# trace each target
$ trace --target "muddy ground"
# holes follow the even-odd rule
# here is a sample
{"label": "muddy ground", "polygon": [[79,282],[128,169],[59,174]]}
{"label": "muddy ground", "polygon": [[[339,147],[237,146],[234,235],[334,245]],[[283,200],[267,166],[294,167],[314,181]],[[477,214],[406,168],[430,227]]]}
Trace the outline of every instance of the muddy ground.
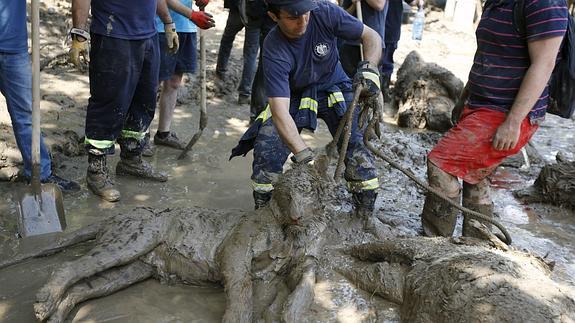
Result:
{"label": "muddy ground", "polygon": [[[123,194],[122,200],[114,204],[103,202],[88,191],[85,182],[86,159],[76,140],[82,136],[88,93],[88,76],[77,72],[63,60],[62,54],[66,52],[65,35],[69,25],[69,1],[45,0],[42,7],[42,58],[45,66],[42,76],[42,118],[43,131],[54,155],[55,172],[81,182],[82,192],[64,197],[69,228],[78,228],[110,214],[124,213],[136,206],[168,207],[193,205],[248,210],[252,208],[250,177],[251,155],[228,162],[229,152],[247,127],[249,118],[249,106],[238,106],[236,87],[241,71],[241,52],[243,33],[239,35],[234,48],[229,76],[224,84],[216,84],[212,79],[219,42],[227,15],[220,0],[211,2],[207,11],[214,14],[217,24],[215,29],[206,32],[208,59],[208,128],[187,159],[175,160],[179,152],[163,147],[156,147],[156,155],[149,160],[156,166],[169,172],[170,180],[166,183],[150,183],[121,178],[116,181]],[[515,246],[549,258],[557,263],[553,277],[563,283],[575,285],[575,217],[573,212],[546,205],[520,205],[507,190],[525,187],[533,182],[541,165],[534,164],[531,168],[500,167],[492,179],[497,215],[513,236]],[[72,315],[74,322],[218,322],[225,306],[221,289],[163,285],[150,280],[108,297],[88,302],[78,307]],[[471,64],[475,45],[473,31],[458,29],[448,21],[443,21],[441,12],[429,12],[426,18],[426,27],[421,44],[410,40],[411,25],[403,25],[403,38],[396,53],[396,60],[399,64],[411,50],[417,50],[427,62],[433,62],[447,68],[465,82]],[[56,264],[76,257],[82,250],[72,249],[60,255],[32,261],[0,271],[0,322],[34,322],[32,304],[36,293]],[[400,173],[379,161],[382,186],[377,203],[378,212],[389,221],[409,234],[419,231],[419,215],[423,202],[422,191]],[[394,125],[393,112],[388,110],[384,137],[380,145],[384,151],[423,177],[425,170],[425,155],[440,135],[432,132],[397,129]],[[31,248],[53,238],[47,237],[25,241],[16,241],[17,192],[26,186],[18,182],[0,182],[0,257],[9,257],[17,246]],[[545,161],[552,161],[557,150],[565,151],[572,159],[575,155],[575,122],[549,116],[532,142]],[[181,94],[172,128],[186,141],[198,128],[198,111],[199,93],[196,80],[192,77],[187,79]],[[4,100],[0,96],[0,177],[4,180],[15,179],[20,157],[16,151]],[[336,319],[344,322],[361,321],[357,305],[350,299],[336,304],[340,314]],[[322,146],[330,140],[326,127],[321,126],[316,135],[304,134],[304,139],[313,147]],[[397,310],[391,305],[385,309],[390,322],[397,319]],[[331,286],[320,286],[328,297]],[[155,121],[151,127],[153,135],[157,126]],[[110,164],[114,166],[118,156],[114,156]]]}

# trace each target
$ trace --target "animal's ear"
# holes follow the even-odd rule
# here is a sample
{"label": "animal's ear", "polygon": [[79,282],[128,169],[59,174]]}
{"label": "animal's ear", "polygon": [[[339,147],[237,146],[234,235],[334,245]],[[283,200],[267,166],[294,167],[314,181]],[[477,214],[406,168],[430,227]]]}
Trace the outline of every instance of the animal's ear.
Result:
{"label": "animal's ear", "polygon": [[330,159],[326,154],[323,154],[319,155],[315,158],[313,167],[314,167],[318,174],[323,180],[328,181],[333,181],[333,178],[329,172],[329,169]]}

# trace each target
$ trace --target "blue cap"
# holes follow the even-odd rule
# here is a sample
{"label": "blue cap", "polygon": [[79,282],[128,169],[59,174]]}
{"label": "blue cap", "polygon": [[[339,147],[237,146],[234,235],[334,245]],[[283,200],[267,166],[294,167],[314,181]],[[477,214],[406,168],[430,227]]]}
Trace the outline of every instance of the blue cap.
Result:
{"label": "blue cap", "polygon": [[280,10],[284,10],[291,16],[297,17],[303,15],[308,12],[316,8],[317,8],[317,4],[315,0],[266,0],[267,4],[277,6]]}

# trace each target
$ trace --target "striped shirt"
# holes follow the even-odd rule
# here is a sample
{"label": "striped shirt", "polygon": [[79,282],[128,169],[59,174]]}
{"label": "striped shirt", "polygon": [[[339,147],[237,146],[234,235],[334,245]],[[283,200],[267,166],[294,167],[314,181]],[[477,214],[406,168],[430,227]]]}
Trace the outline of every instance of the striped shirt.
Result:
{"label": "striped shirt", "polygon": [[[513,23],[513,14],[514,0],[487,0],[484,9],[480,22],[476,31],[477,49],[469,76],[468,84],[470,95],[467,105],[471,108],[485,107],[505,112],[510,110],[521,85],[523,79],[530,65],[530,61],[527,42],[551,37],[564,36],[567,26],[567,17],[568,13],[565,0],[525,0],[525,21],[526,31],[524,37],[518,34]],[[548,88],[547,85],[528,115],[532,121],[544,117],[548,103]]]}

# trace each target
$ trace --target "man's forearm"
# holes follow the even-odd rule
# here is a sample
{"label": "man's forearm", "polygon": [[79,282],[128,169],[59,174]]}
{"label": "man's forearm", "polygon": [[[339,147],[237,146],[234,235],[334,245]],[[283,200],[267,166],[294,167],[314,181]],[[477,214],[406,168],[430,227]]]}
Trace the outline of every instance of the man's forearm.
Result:
{"label": "man's forearm", "polygon": [[161,20],[164,24],[171,23],[173,22],[171,17],[169,11],[166,1],[167,0],[158,0],[157,3],[157,14]]}
{"label": "man's forearm", "polygon": [[73,27],[82,29],[87,30],[89,25],[87,24],[90,6],[91,6],[91,0],[72,0],[72,13]]}
{"label": "man's forearm", "polygon": [[293,154],[298,153],[307,147],[303,141],[295,124],[289,112],[289,106],[290,98],[269,98],[272,114],[272,120],[282,140],[288,147]]}
{"label": "man's forearm", "polygon": [[371,66],[376,68],[379,64],[381,59],[382,49],[382,42],[381,38],[378,33],[369,27],[364,24],[364,30],[362,34],[362,40],[364,55],[364,60],[368,60]]}
{"label": "man's forearm", "polygon": [[178,0],[166,0],[168,7],[178,13],[188,18],[191,16],[193,10],[190,8],[184,5]]}
{"label": "man's forearm", "polygon": [[520,123],[528,114],[537,101],[548,83],[549,79],[554,67],[558,51],[562,38],[560,37],[551,38],[533,42],[529,44],[531,63],[525,75],[513,104],[507,118],[511,122]]}

